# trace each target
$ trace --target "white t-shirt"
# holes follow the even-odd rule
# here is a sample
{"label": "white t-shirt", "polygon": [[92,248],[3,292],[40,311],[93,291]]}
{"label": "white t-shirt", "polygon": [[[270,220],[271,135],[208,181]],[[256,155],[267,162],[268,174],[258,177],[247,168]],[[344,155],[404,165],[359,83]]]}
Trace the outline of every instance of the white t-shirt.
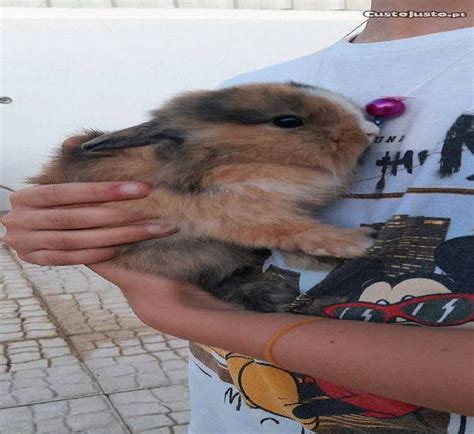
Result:
{"label": "white t-shirt", "polygon": [[[344,40],[325,50],[300,58],[242,75],[223,83],[223,87],[249,82],[269,82],[294,81],[323,87],[343,94],[362,106],[374,99],[384,96],[408,96],[406,112],[402,116],[386,121],[357,172],[349,197],[345,197],[322,212],[317,217],[334,224],[347,227],[370,225],[381,231],[370,257],[349,262],[331,272],[292,270],[300,273],[300,291],[307,294],[297,300],[299,312],[342,319],[465,327],[472,323],[474,255],[474,109],[473,59],[474,29],[468,28],[393,41],[354,44]],[[191,417],[190,433],[195,434],[293,433],[298,434],[307,432],[360,433],[420,432],[431,433],[474,433],[474,422],[472,418],[425,409],[359,392],[307,376],[295,374],[246,357],[192,344],[190,361]],[[288,269],[281,255],[276,250],[266,264]],[[466,357],[472,357],[472,350],[466,349]]]}

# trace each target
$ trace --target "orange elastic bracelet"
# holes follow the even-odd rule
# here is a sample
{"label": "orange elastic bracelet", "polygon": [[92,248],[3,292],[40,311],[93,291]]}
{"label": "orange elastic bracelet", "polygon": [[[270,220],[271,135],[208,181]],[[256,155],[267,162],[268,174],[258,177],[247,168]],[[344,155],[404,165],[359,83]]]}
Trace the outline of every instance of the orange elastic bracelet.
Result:
{"label": "orange elastic bracelet", "polygon": [[282,336],[292,329],[307,323],[313,322],[326,319],[327,318],[321,317],[311,317],[294,323],[288,324],[284,326],[277,330],[267,342],[265,346],[264,352],[266,360],[273,365],[280,366],[273,357],[272,353],[273,347],[277,340]]}

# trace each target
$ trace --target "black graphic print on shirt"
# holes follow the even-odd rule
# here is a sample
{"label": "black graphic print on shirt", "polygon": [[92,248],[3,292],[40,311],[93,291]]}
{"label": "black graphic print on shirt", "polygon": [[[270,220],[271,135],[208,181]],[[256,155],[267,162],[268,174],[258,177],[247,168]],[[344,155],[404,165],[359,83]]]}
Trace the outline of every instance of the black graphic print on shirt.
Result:
{"label": "black graphic print on shirt", "polygon": [[[441,327],[466,325],[474,320],[474,289],[472,285],[472,271],[474,267],[474,235],[445,240],[449,219],[435,217],[396,215],[386,223],[370,225],[380,232],[376,242],[365,257],[347,262],[336,269],[324,280],[294,302],[291,311],[340,319]],[[344,419],[344,415],[363,415],[378,419],[397,418],[397,426],[401,415],[413,414],[420,420],[420,415],[425,409],[364,394],[358,394],[350,389],[309,378],[306,388],[319,398],[322,391],[330,399],[325,402],[328,416],[337,414]],[[294,409],[301,414],[309,415],[313,407],[320,414],[322,408],[315,399]],[[390,408],[392,416],[387,415]]]}
{"label": "black graphic print on shirt", "polygon": [[[474,155],[474,114],[462,113],[454,122],[448,130],[443,140],[441,147],[430,150],[414,150],[410,149],[403,151],[386,150],[384,154],[374,159],[373,163],[375,171],[374,175],[356,180],[353,185],[357,189],[358,184],[369,182],[374,183],[374,193],[382,194],[386,186],[388,177],[395,177],[405,174],[414,175],[414,169],[424,165],[428,158],[439,158],[439,176],[444,177],[451,176],[460,170],[463,160],[463,154],[467,151]],[[378,135],[372,146],[376,148],[381,145],[396,145],[403,144],[406,139],[406,135]],[[474,174],[470,174],[465,178],[470,181],[474,181]]]}
{"label": "black graphic print on shirt", "polygon": [[[463,149],[466,148],[474,155],[474,115],[470,114],[461,114],[448,131],[445,139],[441,153],[440,168],[440,174],[443,176],[447,176],[459,171],[461,166]],[[471,181],[474,181],[474,173],[466,178]]]}
{"label": "black graphic print on shirt", "polygon": [[473,321],[474,299],[471,274],[474,266],[474,235],[444,241],[450,219],[432,217],[396,215],[385,224],[381,223],[369,225],[380,232],[376,242],[364,257],[346,262],[334,270],[319,284],[293,302],[292,312],[326,316],[333,318],[392,323],[397,322],[431,326],[457,326]]}
{"label": "black graphic print on shirt", "polygon": [[[341,319],[429,326],[464,326],[473,319],[474,294],[471,283],[474,266],[474,236],[468,236],[445,240],[450,219],[436,217],[396,215],[386,223],[371,224],[379,233],[377,241],[365,257],[346,262],[331,272],[325,279],[295,301],[291,308],[293,312]],[[217,373],[221,379],[231,384],[224,399],[239,412],[242,399],[249,407],[266,411],[269,416],[262,419],[261,424],[278,423],[280,416],[296,420],[306,429],[339,434],[342,429],[381,433],[398,430],[404,432],[447,432],[450,417],[447,413],[439,412],[357,391],[305,375],[295,373],[240,355],[216,349],[206,351],[194,344],[191,348],[194,355],[206,367]],[[458,431],[462,434],[466,418],[460,417]],[[222,358],[222,363],[217,362],[211,354],[213,350]]]}

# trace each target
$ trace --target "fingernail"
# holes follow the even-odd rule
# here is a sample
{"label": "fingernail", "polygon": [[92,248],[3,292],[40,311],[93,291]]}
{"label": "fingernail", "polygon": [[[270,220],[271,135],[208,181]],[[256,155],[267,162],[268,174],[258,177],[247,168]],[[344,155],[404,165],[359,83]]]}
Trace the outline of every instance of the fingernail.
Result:
{"label": "fingernail", "polygon": [[171,224],[151,224],[146,226],[147,231],[152,234],[161,234],[169,232],[177,228]]}
{"label": "fingernail", "polygon": [[125,194],[130,195],[138,195],[142,193],[142,190],[138,184],[134,183],[128,183],[126,184],[125,184],[120,187],[120,191]]}

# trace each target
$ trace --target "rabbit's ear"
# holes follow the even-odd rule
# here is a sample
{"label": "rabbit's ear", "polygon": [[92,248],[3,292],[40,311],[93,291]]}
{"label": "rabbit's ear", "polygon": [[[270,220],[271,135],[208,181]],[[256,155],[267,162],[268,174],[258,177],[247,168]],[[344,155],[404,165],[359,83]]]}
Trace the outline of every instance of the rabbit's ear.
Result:
{"label": "rabbit's ear", "polygon": [[132,127],[99,136],[82,144],[81,150],[90,152],[146,146],[159,144],[160,141],[166,140],[168,144],[170,141],[179,144],[183,142],[184,138],[176,131],[165,128],[156,120],[152,120]]}

